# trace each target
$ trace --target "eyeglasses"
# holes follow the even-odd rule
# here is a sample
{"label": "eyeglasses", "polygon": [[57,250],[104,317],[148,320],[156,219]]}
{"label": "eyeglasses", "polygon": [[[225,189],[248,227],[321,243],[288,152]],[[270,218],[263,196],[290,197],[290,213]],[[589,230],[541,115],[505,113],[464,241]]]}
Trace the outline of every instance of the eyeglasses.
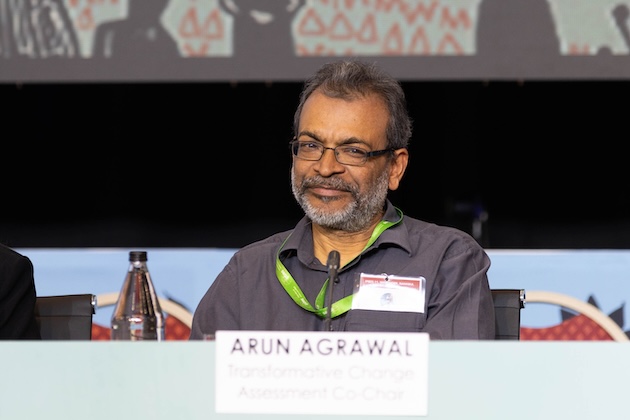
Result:
{"label": "eyeglasses", "polygon": [[341,145],[334,148],[326,147],[319,142],[309,141],[301,141],[295,140],[290,143],[290,148],[294,156],[300,159],[310,161],[317,161],[321,159],[326,150],[333,150],[337,162],[341,164],[353,166],[360,166],[365,164],[369,158],[378,156],[393,152],[395,149],[391,148],[382,150],[372,151],[367,151],[358,147],[350,145]]}

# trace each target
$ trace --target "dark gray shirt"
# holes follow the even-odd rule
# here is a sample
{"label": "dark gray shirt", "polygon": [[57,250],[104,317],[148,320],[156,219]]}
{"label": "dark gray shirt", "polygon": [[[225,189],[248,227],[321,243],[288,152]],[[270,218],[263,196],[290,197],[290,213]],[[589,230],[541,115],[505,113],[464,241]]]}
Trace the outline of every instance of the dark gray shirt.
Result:
{"label": "dark gray shirt", "polygon": [[[495,330],[493,301],[487,277],[490,261],[482,247],[469,235],[456,229],[429,223],[405,216],[401,222],[384,231],[372,245],[362,252],[360,256],[339,270],[339,282],[333,285],[333,302],[351,294],[361,273],[419,277],[426,278],[425,308],[412,312],[353,309],[332,319],[332,330],[345,331],[396,332],[428,332],[431,339],[494,339]],[[238,250],[204,295],[195,311],[190,339],[199,339],[218,330],[321,331],[325,329],[325,319],[299,306],[284,289],[276,274],[278,258],[290,273],[309,302],[314,306],[316,298],[328,276],[327,267],[315,258],[310,220],[305,217],[291,230],[276,234]],[[399,217],[394,206],[388,201],[384,220],[397,221]]]}

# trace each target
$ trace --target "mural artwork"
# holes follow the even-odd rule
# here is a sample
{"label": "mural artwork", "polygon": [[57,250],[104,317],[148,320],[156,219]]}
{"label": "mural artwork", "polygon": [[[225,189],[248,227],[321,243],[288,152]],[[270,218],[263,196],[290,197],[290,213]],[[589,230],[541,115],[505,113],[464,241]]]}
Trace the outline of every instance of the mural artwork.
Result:
{"label": "mural artwork", "polygon": [[554,79],[626,77],[630,68],[629,0],[539,0],[517,1],[493,0],[112,0],[0,0],[0,81],[202,80],[213,81],[240,80],[301,80],[316,67],[334,57],[362,57],[376,60],[402,80],[442,79],[539,78]]}

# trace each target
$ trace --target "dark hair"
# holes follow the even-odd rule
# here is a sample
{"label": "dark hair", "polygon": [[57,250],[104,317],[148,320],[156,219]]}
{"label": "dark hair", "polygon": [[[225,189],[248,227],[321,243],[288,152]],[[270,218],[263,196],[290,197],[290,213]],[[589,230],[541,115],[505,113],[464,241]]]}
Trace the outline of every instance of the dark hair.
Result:
{"label": "dark hair", "polygon": [[298,135],[299,120],[303,109],[304,104],[312,93],[317,90],[330,97],[348,99],[359,96],[365,96],[369,94],[379,95],[387,105],[389,112],[389,118],[386,135],[388,143],[387,147],[396,148],[406,148],[411,137],[412,129],[412,122],[407,110],[406,98],[399,82],[391,76],[380,69],[376,65],[355,60],[343,60],[323,65],[314,75],[307,79],[300,95],[300,101],[294,116],[294,136]]}

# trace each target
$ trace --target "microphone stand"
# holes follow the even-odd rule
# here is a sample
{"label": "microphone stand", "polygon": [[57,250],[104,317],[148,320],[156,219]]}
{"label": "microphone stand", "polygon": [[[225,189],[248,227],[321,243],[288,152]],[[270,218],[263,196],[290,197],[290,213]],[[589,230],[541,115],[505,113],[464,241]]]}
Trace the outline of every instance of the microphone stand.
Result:
{"label": "microphone stand", "polygon": [[326,316],[325,321],[325,331],[331,331],[331,327],[333,296],[333,284],[338,282],[338,270],[340,263],[340,255],[338,251],[334,250],[329,253],[327,264],[328,270],[328,300]]}

